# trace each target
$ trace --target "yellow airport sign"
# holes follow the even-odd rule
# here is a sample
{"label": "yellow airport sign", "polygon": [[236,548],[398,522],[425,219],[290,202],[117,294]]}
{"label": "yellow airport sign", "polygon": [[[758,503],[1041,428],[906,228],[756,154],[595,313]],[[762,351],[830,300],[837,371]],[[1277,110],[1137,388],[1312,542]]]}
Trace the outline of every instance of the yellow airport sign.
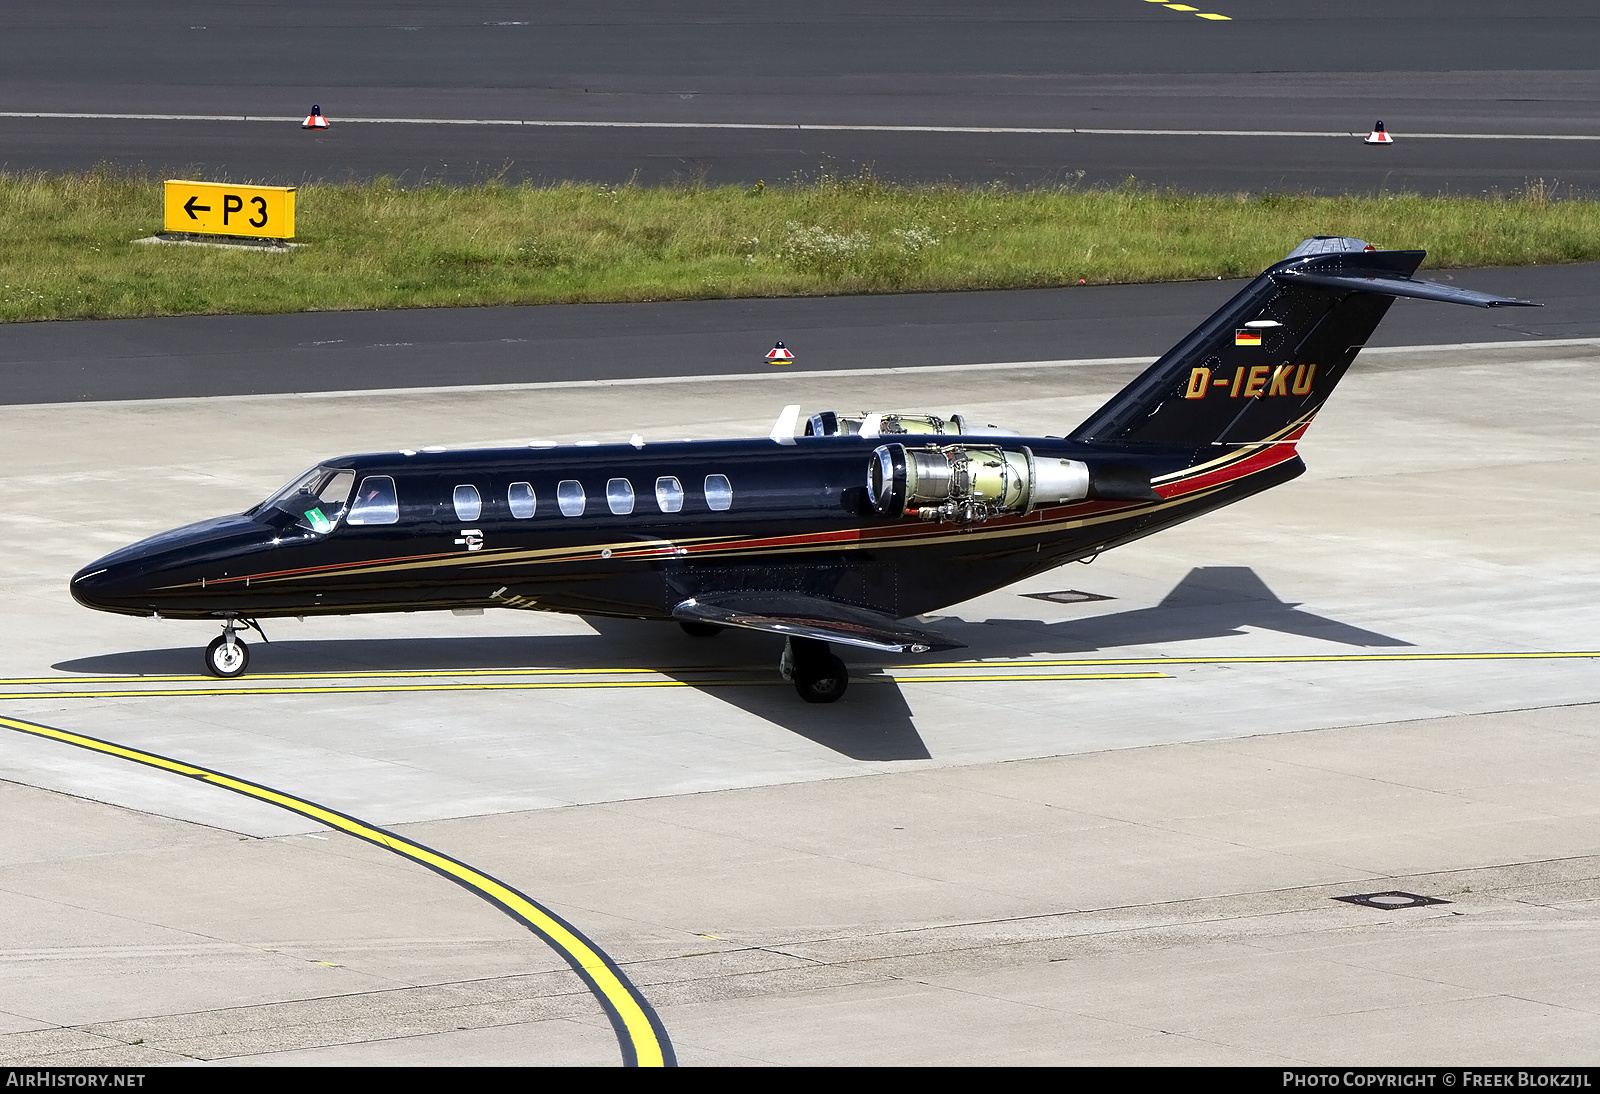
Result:
{"label": "yellow airport sign", "polygon": [[294,235],[295,187],[239,185],[167,179],[165,184],[164,231],[284,239],[292,239]]}

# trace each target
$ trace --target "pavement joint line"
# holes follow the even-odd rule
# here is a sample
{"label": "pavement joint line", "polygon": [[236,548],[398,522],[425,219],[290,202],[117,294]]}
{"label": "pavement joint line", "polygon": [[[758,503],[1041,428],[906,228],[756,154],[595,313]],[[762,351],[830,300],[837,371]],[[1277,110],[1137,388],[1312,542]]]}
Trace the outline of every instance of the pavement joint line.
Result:
{"label": "pavement joint line", "polygon": [[[816,123],[656,121],[630,120],[415,118],[350,117],[337,119],[334,124],[620,129],[915,133],[993,135],[1178,136],[1256,138],[1304,138],[1341,139],[1367,137],[1367,131],[1309,130],[1249,130],[1138,128],[990,126],[916,125],[859,123]],[[303,116],[273,116],[238,114],[144,114],[89,112],[2,111],[0,118],[58,120],[97,120],[262,123],[303,123]],[[1418,132],[1401,134],[1404,139],[1447,140],[1511,140],[1600,141],[1598,134],[1479,133]]]}
{"label": "pavement joint line", "polygon": [[677,1066],[672,1044],[658,1015],[613,959],[557,914],[498,879],[431,848],[354,817],[266,786],[168,757],[51,726],[0,716],[0,727],[191,778],[297,814],[418,863],[493,904],[550,945],[580,977],[603,1008],[616,1034],[625,1066]]}
{"label": "pavement joint line", "polygon": [[[529,392],[552,390],[712,383],[719,384],[905,375],[912,376],[958,372],[1014,371],[1103,367],[1147,367],[1157,359],[1152,356],[1002,362],[962,363],[789,371],[778,369],[763,372],[608,378],[510,383],[453,385],[127,399],[90,400],[84,399],[63,402],[0,404],[0,410],[40,411],[70,407],[77,408],[113,403],[122,406],[194,403],[268,401],[291,399],[303,400]],[[1422,353],[1513,351],[1525,356],[1532,350],[1585,347],[1600,350],[1600,338],[1570,338],[1365,348],[1362,356]]]}

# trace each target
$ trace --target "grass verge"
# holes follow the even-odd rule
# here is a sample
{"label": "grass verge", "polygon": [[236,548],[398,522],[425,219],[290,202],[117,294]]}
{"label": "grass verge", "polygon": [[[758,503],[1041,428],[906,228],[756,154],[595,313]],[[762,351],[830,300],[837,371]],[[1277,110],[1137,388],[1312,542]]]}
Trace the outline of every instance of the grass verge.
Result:
{"label": "grass verge", "polygon": [[868,178],[832,179],[801,186],[645,188],[584,185],[401,189],[389,183],[303,186],[296,197],[300,248],[286,254],[134,244],[160,228],[161,181],[102,171],[81,175],[0,175],[0,321],[218,313],[711,298],[1007,288],[1228,277],[1254,274],[1311,234],[1362,236],[1383,247],[1426,249],[1430,267],[1543,264],[1600,259],[1600,202],[1554,199],[1543,186],[1507,196],[1464,198],[1398,195],[1373,198],[1178,194],[1128,186],[1114,190],[1014,190],[890,186]]}

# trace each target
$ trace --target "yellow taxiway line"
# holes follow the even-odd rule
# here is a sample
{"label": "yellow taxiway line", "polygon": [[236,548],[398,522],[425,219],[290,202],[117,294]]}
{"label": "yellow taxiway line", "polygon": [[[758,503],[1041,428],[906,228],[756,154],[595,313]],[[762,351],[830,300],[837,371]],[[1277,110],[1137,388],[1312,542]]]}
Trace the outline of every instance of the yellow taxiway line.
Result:
{"label": "yellow taxiway line", "polygon": [[613,960],[565,920],[516,889],[454,858],[348,815],[274,789],[213,770],[92,737],[31,722],[0,716],[0,727],[137,763],[214,785],[297,814],[380,847],[429,868],[493,904],[539,936],[569,963],[604,1008],[615,1030],[626,1066],[676,1066],[675,1052],[659,1016]]}
{"label": "yellow taxiway line", "polygon": [[[1171,666],[1225,664],[1285,664],[1304,663],[1496,661],[1599,658],[1600,651],[1535,651],[1527,652],[1435,653],[1397,653],[1180,657],[1159,655],[1119,658],[1004,658],[951,662],[907,663],[884,671],[941,669],[978,670],[997,668],[1113,668],[1123,666]],[[667,676],[749,672],[750,666],[677,666],[665,668],[619,667],[524,667],[391,670],[314,671],[252,674],[247,678],[260,686],[279,681],[353,680],[374,679],[387,680],[502,677]],[[201,674],[71,675],[0,678],[0,688],[45,685],[102,686],[112,684],[194,683],[219,684],[217,678]],[[685,686],[674,680],[640,681],[647,686]],[[627,681],[607,681],[602,686],[629,686]],[[753,682],[741,680],[728,682],[742,684]],[[577,686],[563,682],[562,687]]]}
{"label": "yellow taxiway line", "polygon": [[1526,652],[1441,653],[1401,653],[1181,657],[1154,656],[1137,658],[1051,659],[1007,659],[921,664],[918,668],[970,668],[994,666],[1038,666],[1042,667],[1152,665],[1267,664],[1362,662],[1426,662],[1534,660],[1600,658],[1600,651],[1532,651]]}
{"label": "yellow taxiway line", "polygon": [[[163,674],[0,678],[0,688],[51,686],[73,690],[24,691],[0,690],[0,701],[236,695],[276,695],[778,686],[773,676],[748,677],[749,666],[700,666],[667,668],[547,668],[376,670],[261,673],[231,684],[206,675]],[[1528,661],[1600,658],[1600,651],[1549,651],[1456,653],[1384,653],[1186,657],[1068,658],[1011,658],[882,666],[877,672],[857,678],[857,683],[930,684],[1170,679],[1161,669],[1183,666]],[[1087,672],[1051,672],[1047,669],[1083,669]],[[152,684],[208,686],[141,687]]]}
{"label": "yellow taxiway line", "polygon": [[[212,677],[196,678],[214,682],[210,687],[159,688],[103,690],[95,687],[96,680],[86,679],[76,691],[0,691],[0,701],[247,695],[289,695],[490,691],[516,691],[783,686],[775,674],[769,677],[692,680],[672,679],[498,681],[417,683],[237,685],[217,685]],[[892,683],[899,684],[1025,682],[1052,681],[1171,679],[1170,674],[1150,671],[1095,673],[1022,673],[1010,672],[967,674],[915,675],[883,674],[857,678],[857,684]]]}

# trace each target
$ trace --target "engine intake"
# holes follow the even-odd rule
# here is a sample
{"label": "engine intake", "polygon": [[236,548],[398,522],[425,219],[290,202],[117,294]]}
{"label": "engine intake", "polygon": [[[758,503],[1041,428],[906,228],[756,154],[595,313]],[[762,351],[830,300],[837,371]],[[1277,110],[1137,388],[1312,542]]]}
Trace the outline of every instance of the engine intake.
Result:
{"label": "engine intake", "polygon": [[913,512],[921,519],[972,523],[1007,513],[1025,514],[1042,505],[1053,505],[1087,498],[1090,488],[1088,465],[1075,460],[1037,456],[1025,446],[1015,450],[986,446],[957,445],[914,448],[895,443],[878,446],[870,456],[867,471],[867,494],[875,513],[896,519]]}

